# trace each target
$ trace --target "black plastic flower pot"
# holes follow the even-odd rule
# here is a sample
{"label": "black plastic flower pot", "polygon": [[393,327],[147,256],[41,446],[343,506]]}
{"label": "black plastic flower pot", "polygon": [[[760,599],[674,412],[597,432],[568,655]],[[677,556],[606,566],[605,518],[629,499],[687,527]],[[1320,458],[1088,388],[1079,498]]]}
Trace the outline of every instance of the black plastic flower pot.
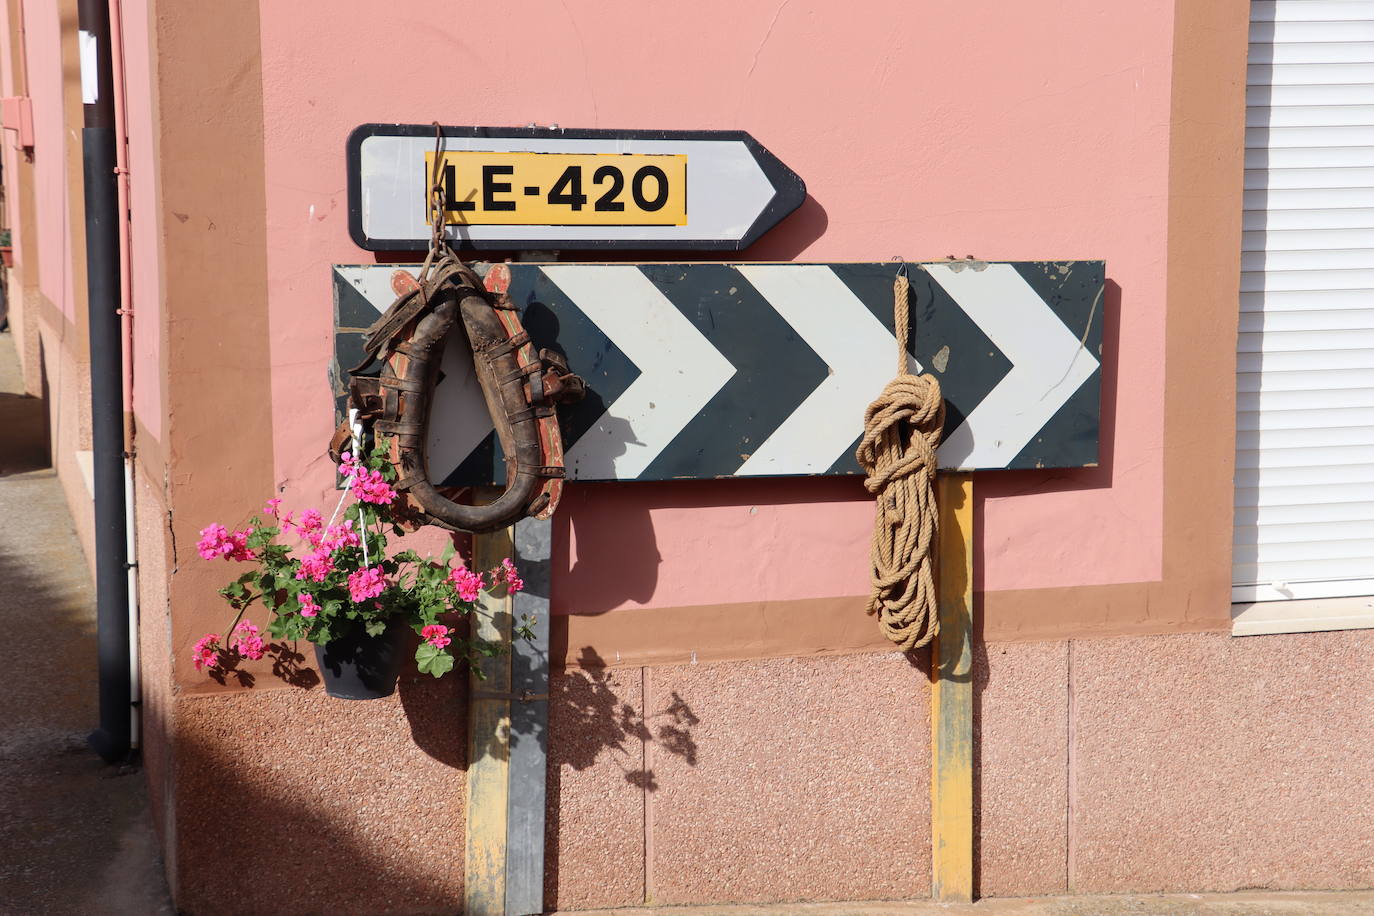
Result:
{"label": "black plastic flower pot", "polygon": [[395,691],[399,673],[405,659],[408,628],[400,617],[389,620],[386,630],[381,635],[369,636],[360,627],[348,636],[315,646],[316,660],[327,694],[332,697],[351,700],[381,699],[390,695]]}

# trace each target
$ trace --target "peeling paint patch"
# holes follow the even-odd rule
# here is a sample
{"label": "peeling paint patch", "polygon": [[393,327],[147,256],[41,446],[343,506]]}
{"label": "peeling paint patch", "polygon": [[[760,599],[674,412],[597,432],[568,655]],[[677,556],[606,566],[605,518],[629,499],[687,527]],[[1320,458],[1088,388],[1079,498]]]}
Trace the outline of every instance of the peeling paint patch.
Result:
{"label": "peeling paint patch", "polygon": [[948,345],[943,345],[935,354],[932,358],[932,364],[938,372],[943,373],[947,370],[950,354],[950,349]]}

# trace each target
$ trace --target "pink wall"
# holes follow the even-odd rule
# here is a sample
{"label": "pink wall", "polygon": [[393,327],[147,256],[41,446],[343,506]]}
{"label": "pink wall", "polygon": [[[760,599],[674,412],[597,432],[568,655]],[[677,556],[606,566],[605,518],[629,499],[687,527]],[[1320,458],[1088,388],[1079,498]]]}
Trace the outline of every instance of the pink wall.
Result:
{"label": "pink wall", "polygon": [[39,250],[38,278],[41,291],[69,321],[75,322],[76,301],[73,289],[70,194],[81,194],[80,184],[69,189],[67,165],[68,141],[73,145],[71,155],[80,156],[79,132],[68,133],[64,120],[64,75],[61,51],[60,19],[57,4],[48,0],[26,0],[23,5],[28,76],[33,109],[35,140],[34,154],[36,231]]}
{"label": "pink wall", "polygon": [[[747,129],[804,177],[819,209],[795,217],[747,253],[752,259],[871,260],[973,255],[988,259],[1104,258],[1120,297],[1109,296],[1106,339],[1120,339],[1119,384],[1106,386],[1110,464],[1103,471],[1064,475],[988,474],[977,483],[985,498],[982,569],[989,590],[1127,582],[1159,578],[1161,550],[1163,314],[1172,3],[1104,4],[1091,0],[994,4],[876,0],[860,8],[818,2],[742,3],[712,0],[656,7],[651,20],[630,0],[597,0],[568,7],[530,1],[467,4],[447,22],[430,4],[399,0],[384,15],[360,0],[261,4],[276,474],[301,499],[320,500],[331,483],[323,450],[332,419],[326,374],[331,332],[329,263],[371,261],[346,236],[343,143],[352,127],[367,121],[502,125],[547,124],[582,127]],[[775,481],[571,488],[566,510],[573,573],[588,532],[637,532],[654,546],[636,588],[603,576],[560,575],[554,603],[570,611],[863,593],[871,510],[855,482]]]}
{"label": "pink wall", "polygon": [[[4,175],[8,178],[6,185],[7,228],[11,229],[11,243],[15,252],[19,252],[21,245],[21,236],[19,204],[19,183],[11,176],[17,176],[21,153],[17,131],[0,131],[0,154],[3,158]],[[0,28],[0,75],[0,95],[7,97],[21,95],[20,87],[16,83],[11,65],[15,58],[15,49],[12,44],[9,28]],[[9,291],[11,296],[18,299],[20,292],[17,286]],[[19,326],[20,322],[12,322],[11,327],[23,333]]]}
{"label": "pink wall", "polygon": [[131,189],[130,200],[131,211],[139,216],[131,222],[131,265],[134,317],[134,411],[140,425],[149,436],[162,438],[163,374],[161,367],[161,233],[157,167],[156,86],[153,69],[154,54],[148,0],[124,0],[122,5],[123,39],[125,49],[126,111]]}

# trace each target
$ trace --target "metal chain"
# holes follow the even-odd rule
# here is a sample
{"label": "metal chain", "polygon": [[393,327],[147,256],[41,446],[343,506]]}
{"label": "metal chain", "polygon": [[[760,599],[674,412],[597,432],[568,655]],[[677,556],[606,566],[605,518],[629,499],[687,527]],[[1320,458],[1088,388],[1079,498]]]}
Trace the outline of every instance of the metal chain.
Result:
{"label": "metal chain", "polygon": [[445,227],[446,205],[446,195],[442,180],[443,170],[443,151],[444,139],[440,123],[436,120],[432,122],[435,130],[435,147],[428,199],[429,220],[431,228],[431,237],[428,253],[417,279],[421,286],[420,294],[422,298],[426,297],[424,285],[434,264],[448,258],[457,258],[447,242]]}

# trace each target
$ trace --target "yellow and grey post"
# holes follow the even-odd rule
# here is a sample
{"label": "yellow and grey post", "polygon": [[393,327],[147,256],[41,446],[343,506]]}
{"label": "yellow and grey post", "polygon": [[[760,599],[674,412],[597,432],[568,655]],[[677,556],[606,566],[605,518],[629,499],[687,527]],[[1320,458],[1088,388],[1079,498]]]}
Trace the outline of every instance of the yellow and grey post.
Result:
{"label": "yellow and grey post", "polygon": [[[471,916],[523,916],[543,912],[543,890],[549,662],[549,599],[551,524],[546,521],[525,518],[512,528],[473,538],[473,561],[477,569],[491,569],[507,556],[513,557],[526,588],[513,596],[482,596],[473,635],[502,643],[511,651],[482,663],[483,678],[470,676],[468,728],[468,787],[465,912]],[[533,639],[512,640],[513,624],[527,617],[532,620]]]}
{"label": "yellow and grey post", "polygon": [[973,896],[973,691],[972,668],[973,595],[972,591],[973,481],[971,474],[941,474],[937,477],[937,499],[940,522],[938,549],[938,582],[939,632],[932,644],[931,658],[932,798],[932,896],[942,902],[970,902]]}

